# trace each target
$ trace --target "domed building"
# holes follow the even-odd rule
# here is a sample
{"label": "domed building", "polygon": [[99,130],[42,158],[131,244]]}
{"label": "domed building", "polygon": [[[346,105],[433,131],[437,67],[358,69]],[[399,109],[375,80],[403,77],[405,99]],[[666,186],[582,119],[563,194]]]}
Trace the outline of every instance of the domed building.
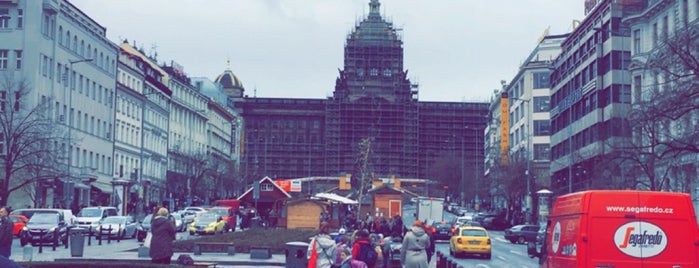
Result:
{"label": "domed building", "polygon": [[228,68],[214,80],[215,82],[221,85],[221,88],[225,94],[229,97],[234,98],[242,98],[245,90],[241,80]]}

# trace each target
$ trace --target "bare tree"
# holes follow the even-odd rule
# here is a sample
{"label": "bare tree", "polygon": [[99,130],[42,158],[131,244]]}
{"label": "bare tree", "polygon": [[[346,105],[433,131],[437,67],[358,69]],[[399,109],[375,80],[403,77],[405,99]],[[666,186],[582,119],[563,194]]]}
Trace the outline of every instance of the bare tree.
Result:
{"label": "bare tree", "polygon": [[206,189],[205,187],[199,187],[206,178],[211,170],[211,164],[210,157],[204,153],[188,153],[180,151],[173,151],[176,170],[173,171],[174,174],[168,178],[168,189],[174,193],[185,193],[186,198],[191,202],[193,197],[198,194],[203,194]]}
{"label": "bare tree", "polygon": [[[362,139],[359,145],[359,149],[358,162],[361,174],[358,182],[353,185],[353,189],[357,189],[358,199],[361,209],[362,200],[363,196],[371,187],[373,178],[371,173],[370,166],[370,159],[372,151],[372,143],[374,139],[371,137]],[[357,212],[357,221],[360,221],[361,214]]]}
{"label": "bare tree", "polygon": [[36,96],[28,82],[22,78],[16,78],[6,72],[0,85],[0,134],[0,159],[3,163],[4,174],[0,183],[0,204],[6,204],[10,193],[20,189],[27,191],[38,182],[52,182],[57,178],[66,176],[64,159],[59,156],[65,156],[65,150],[58,144],[64,144],[65,138],[50,118],[50,100],[46,98],[34,106],[31,98]]}
{"label": "bare tree", "polygon": [[616,136],[621,133],[630,138],[614,139],[607,143],[607,147],[612,148],[615,153],[607,155],[607,160],[618,164],[618,171],[615,175],[621,177],[623,187],[635,189],[662,190],[678,190],[689,187],[680,182],[684,179],[676,176],[679,174],[686,175],[686,172],[680,172],[684,167],[682,156],[691,153],[699,153],[699,124],[696,119],[699,112],[699,37],[699,24],[692,24],[685,28],[678,30],[672,35],[660,40],[657,46],[644,58],[637,57],[633,65],[642,70],[649,84],[642,88],[635,88],[634,102],[625,122],[620,125],[615,124],[605,131],[611,136]]}

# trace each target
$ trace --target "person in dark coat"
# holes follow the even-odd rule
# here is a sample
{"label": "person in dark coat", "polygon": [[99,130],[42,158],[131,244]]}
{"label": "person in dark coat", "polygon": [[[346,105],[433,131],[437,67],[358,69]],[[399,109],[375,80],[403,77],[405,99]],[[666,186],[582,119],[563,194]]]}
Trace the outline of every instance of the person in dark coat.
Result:
{"label": "person in dark coat", "polygon": [[8,216],[8,210],[5,206],[0,209],[0,255],[9,258],[11,254],[11,250],[13,237],[13,230],[14,224]]}
{"label": "person in dark coat", "polygon": [[174,222],[169,219],[168,214],[168,210],[165,208],[160,208],[156,214],[157,216],[153,218],[151,232],[152,230],[152,236],[150,248],[150,256],[152,259],[152,263],[170,264],[173,254],[173,242],[176,238],[175,226]]}

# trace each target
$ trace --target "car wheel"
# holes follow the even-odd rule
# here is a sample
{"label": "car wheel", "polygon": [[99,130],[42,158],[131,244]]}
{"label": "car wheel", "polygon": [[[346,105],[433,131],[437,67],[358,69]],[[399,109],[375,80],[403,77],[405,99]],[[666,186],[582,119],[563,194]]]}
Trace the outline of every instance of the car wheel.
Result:
{"label": "car wheel", "polygon": [[484,258],[490,260],[491,258],[491,254],[489,253],[487,254],[486,255],[485,253]]}
{"label": "car wheel", "polygon": [[450,256],[452,256],[453,258],[454,254],[454,252],[450,247],[449,252]]}
{"label": "car wheel", "polygon": [[23,247],[28,244],[27,240],[23,238],[21,238],[20,241],[20,245]]}
{"label": "car wheel", "polygon": [[518,244],[525,244],[526,242],[526,241],[525,237],[521,236],[520,236],[517,241]]}
{"label": "car wheel", "polygon": [[513,239],[508,240],[513,244],[519,243],[516,241],[518,240]]}
{"label": "car wheel", "polygon": [[195,235],[193,234],[195,233],[190,231],[189,234],[191,235]]}

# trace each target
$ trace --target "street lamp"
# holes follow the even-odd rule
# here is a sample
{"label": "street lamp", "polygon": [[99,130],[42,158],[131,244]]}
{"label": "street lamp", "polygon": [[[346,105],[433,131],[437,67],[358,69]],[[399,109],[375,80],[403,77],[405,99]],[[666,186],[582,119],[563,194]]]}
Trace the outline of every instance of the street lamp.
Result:
{"label": "street lamp", "polygon": [[[69,92],[68,104],[69,110],[69,118],[67,118],[68,122],[66,124],[68,127],[68,155],[67,176],[72,179],[71,169],[72,163],[72,138],[73,118],[72,93],[75,89],[70,87],[75,84],[75,77],[73,74],[73,65],[79,63],[86,62],[90,62],[94,60],[90,58],[75,60],[69,60],[69,73],[64,74],[64,79],[66,88]],[[68,208],[70,205],[69,199],[71,195],[64,197],[64,201],[69,201],[65,204]]]}

